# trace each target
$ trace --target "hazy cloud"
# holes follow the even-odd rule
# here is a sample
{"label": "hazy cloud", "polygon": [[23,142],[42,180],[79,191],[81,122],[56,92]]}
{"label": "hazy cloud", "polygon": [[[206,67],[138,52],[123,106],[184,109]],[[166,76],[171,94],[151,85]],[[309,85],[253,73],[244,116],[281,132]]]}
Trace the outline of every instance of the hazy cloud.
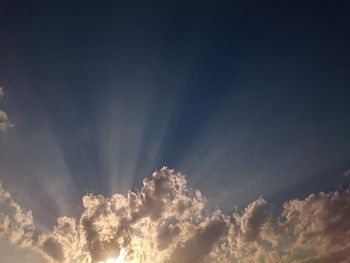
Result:
{"label": "hazy cloud", "polygon": [[13,125],[10,121],[8,117],[7,113],[1,110],[0,111],[0,130],[5,131],[9,128],[13,127]]}
{"label": "hazy cloud", "polygon": [[0,99],[2,99],[5,95],[4,88],[0,86]]}
{"label": "hazy cloud", "polygon": [[297,199],[286,201],[278,212],[264,198],[259,198],[244,209],[229,215],[223,213],[219,210],[209,211],[206,207],[206,199],[200,192],[189,188],[185,176],[164,167],[153,174],[152,178],[143,180],[143,187],[137,191],[131,191],[126,195],[116,194],[110,197],[88,194],[83,197],[83,212],[79,218],[60,217],[51,232],[41,234],[33,239],[33,231],[32,216],[30,212],[26,212],[16,204],[8,193],[2,190],[1,195],[1,204],[9,203],[16,216],[11,217],[1,213],[1,235],[17,243],[32,244],[33,248],[38,251],[50,262],[74,263],[79,262],[98,262],[117,257],[123,248],[129,262],[162,263],[180,262],[184,263],[203,262],[240,262],[350,262],[350,190],[313,194],[301,200]]}
{"label": "hazy cloud", "polygon": [[343,177],[350,178],[350,169],[349,169],[345,171],[343,175],[345,176]]}
{"label": "hazy cloud", "polygon": [[[13,127],[14,126],[13,123],[11,123],[8,116],[6,112],[0,109],[0,130],[5,131],[9,128]],[[0,87],[0,103],[3,98],[4,98],[5,94],[3,87]]]}

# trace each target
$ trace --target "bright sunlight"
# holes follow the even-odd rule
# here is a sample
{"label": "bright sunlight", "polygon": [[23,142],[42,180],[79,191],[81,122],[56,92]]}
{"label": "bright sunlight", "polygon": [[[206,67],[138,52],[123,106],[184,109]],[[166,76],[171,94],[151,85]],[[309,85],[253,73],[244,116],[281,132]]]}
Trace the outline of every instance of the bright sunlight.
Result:
{"label": "bright sunlight", "polygon": [[125,260],[125,258],[126,254],[125,249],[122,248],[120,251],[120,253],[118,257],[119,258],[111,259],[113,258],[106,260],[108,261],[102,262],[99,263],[128,263]]}

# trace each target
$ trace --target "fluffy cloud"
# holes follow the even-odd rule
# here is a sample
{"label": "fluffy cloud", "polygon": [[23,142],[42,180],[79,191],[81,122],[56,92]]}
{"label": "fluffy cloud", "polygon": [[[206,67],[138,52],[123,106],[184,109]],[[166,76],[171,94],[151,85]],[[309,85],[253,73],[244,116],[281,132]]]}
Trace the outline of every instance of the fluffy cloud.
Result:
{"label": "fluffy cloud", "polygon": [[[5,131],[9,128],[13,127],[13,123],[11,123],[6,112],[2,110],[0,110],[0,130]],[[5,95],[3,87],[0,87],[0,102],[4,97]]]}
{"label": "fluffy cloud", "polygon": [[31,211],[27,211],[21,208],[13,199],[10,193],[4,190],[0,183],[0,237],[10,240],[13,243],[18,244],[22,246],[28,246],[32,245],[32,241],[34,228],[33,219]]}
{"label": "fluffy cloud", "polygon": [[245,211],[235,216],[235,222],[231,225],[230,234],[228,238],[228,246],[231,253],[223,262],[229,262],[233,258],[238,262],[350,262],[350,189],[343,192],[337,192],[312,194],[303,200],[294,199],[284,203],[282,210],[279,214],[274,214],[271,210],[266,202],[260,199],[249,205]]}
{"label": "fluffy cloud", "polygon": [[60,217],[51,232],[41,234],[33,239],[33,228],[31,212],[26,212],[13,202],[9,194],[2,190],[1,203],[6,202],[11,204],[17,216],[4,220],[8,216],[1,213],[0,222],[2,236],[10,239],[14,242],[31,244],[37,250],[50,262],[74,263],[79,262],[99,262],[118,257],[121,250],[125,251],[127,262],[157,263],[232,262],[309,262],[350,262],[350,190],[313,194],[302,200],[289,200],[277,211],[264,198],[259,198],[241,211],[237,211],[232,214],[225,214],[219,210],[210,210],[206,208],[206,199],[200,192],[189,188],[185,176],[165,167],[153,174],[152,179],[144,179],[142,189],[138,191],[131,191],[126,195],[116,194],[107,198],[101,195],[84,195],[83,200],[83,212],[79,218]]}

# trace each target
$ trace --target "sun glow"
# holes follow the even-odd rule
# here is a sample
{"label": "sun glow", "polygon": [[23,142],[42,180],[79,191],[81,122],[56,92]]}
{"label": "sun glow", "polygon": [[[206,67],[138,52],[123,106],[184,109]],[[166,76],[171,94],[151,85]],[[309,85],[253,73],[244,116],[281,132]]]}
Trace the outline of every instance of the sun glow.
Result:
{"label": "sun glow", "polygon": [[125,260],[125,258],[126,254],[125,249],[122,248],[120,251],[120,253],[118,257],[119,258],[111,259],[113,258],[106,260],[108,261],[100,262],[101,263],[128,263]]}

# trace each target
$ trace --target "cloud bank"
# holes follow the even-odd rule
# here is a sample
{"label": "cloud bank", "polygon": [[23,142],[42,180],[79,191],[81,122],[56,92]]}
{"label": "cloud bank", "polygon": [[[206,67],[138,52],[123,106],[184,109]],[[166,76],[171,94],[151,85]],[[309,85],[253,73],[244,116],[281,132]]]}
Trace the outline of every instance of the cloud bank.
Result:
{"label": "cloud bank", "polygon": [[217,209],[209,210],[206,206],[206,199],[199,191],[189,188],[185,175],[163,168],[153,174],[151,179],[144,179],[142,190],[131,191],[126,195],[116,194],[108,198],[101,195],[86,194],[82,199],[83,211],[79,218],[60,217],[51,232],[33,235],[34,227],[31,212],[25,211],[12,200],[11,195],[1,188],[0,197],[1,206],[7,204],[12,212],[12,218],[5,213],[0,213],[0,235],[18,244],[29,246],[38,251],[50,262],[74,263],[79,262],[89,263],[105,261],[109,258],[117,258],[122,248],[125,252],[127,262],[150,263],[241,262],[302,262],[306,263],[327,262],[350,262],[350,190],[313,194],[302,200],[297,199],[286,201],[278,211],[263,198],[259,198],[244,209],[228,215]]}

